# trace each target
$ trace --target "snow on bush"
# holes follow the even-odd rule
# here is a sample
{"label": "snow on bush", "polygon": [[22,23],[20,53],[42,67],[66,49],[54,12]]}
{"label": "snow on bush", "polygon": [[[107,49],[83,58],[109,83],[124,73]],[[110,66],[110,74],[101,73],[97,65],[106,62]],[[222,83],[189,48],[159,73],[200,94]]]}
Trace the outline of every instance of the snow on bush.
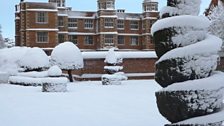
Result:
{"label": "snow on bush", "polygon": [[42,71],[40,72],[34,71],[30,72],[20,72],[16,75],[19,76],[28,77],[37,78],[41,78],[48,77],[49,76],[47,71]]}
{"label": "snow on bush", "polygon": [[48,68],[50,64],[49,59],[45,52],[42,49],[38,48],[30,48],[26,53],[19,61],[19,63],[20,67],[25,68],[26,71],[39,70],[41,70],[45,68]]}
{"label": "snow on bush", "polygon": [[121,55],[119,55],[115,52],[115,48],[111,48],[111,50],[110,48],[107,54],[104,62],[110,64],[117,64],[122,63],[122,58],[119,56]]}
{"label": "snow on bush", "polygon": [[4,48],[5,46],[5,45],[2,34],[1,29],[1,24],[0,26],[0,49]]}
{"label": "snow on bush", "polygon": [[11,84],[25,86],[41,86],[45,83],[54,84],[64,84],[68,82],[68,79],[64,77],[59,77],[55,78],[51,77],[35,78],[26,76],[10,76],[9,79],[9,83]]}
{"label": "snow on bush", "polygon": [[51,56],[51,63],[58,66],[63,70],[67,70],[68,72],[70,82],[73,82],[72,70],[75,70],[83,68],[84,66],[82,54],[78,47],[71,42],[65,42],[60,44],[54,48],[52,53]]}
{"label": "snow on bush", "polygon": [[73,70],[83,68],[83,58],[81,53],[78,47],[71,42],[64,42],[55,47],[52,52],[51,57],[51,63],[58,66],[63,70]]}
{"label": "snow on bush", "polygon": [[58,77],[62,75],[62,71],[57,65],[53,65],[55,66],[50,67],[48,71],[48,75],[51,77]]}
{"label": "snow on bush", "polygon": [[200,6],[201,2],[200,0],[171,0],[173,1],[169,2],[169,6],[167,6],[163,7],[161,11],[160,12],[160,17],[174,16],[179,15],[198,15],[200,11],[200,8],[197,7]]}
{"label": "snow on bush", "polygon": [[65,92],[67,91],[67,87],[68,79],[64,77],[59,77],[61,78],[46,78],[42,79],[42,85],[43,83],[42,90],[44,92]]}
{"label": "snow on bush", "polygon": [[[156,54],[160,58],[156,63],[156,68],[155,79],[164,89],[160,91],[156,92],[157,103],[160,113],[172,123],[177,123],[192,118],[200,116],[206,116],[206,115],[218,112],[222,109],[223,103],[223,92],[224,88],[223,83],[223,73],[216,73],[214,72],[217,66],[217,62],[219,58],[218,53],[222,46],[222,42],[220,38],[207,34],[206,31],[209,25],[209,21],[204,18],[196,16],[189,16],[192,15],[197,15],[200,5],[201,0],[168,0],[167,3],[168,7],[164,8],[172,8],[165,11],[161,11],[162,18],[152,26],[152,31],[155,43]],[[188,122],[187,125],[213,125],[220,124],[224,119],[224,117],[217,122],[210,120],[208,124],[203,122],[196,123]],[[175,124],[169,124],[166,126],[174,126]]]}
{"label": "snow on bush", "polygon": [[104,85],[117,85],[121,84],[121,81],[126,80],[127,80],[127,78],[124,74],[123,72],[118,72],[121,71],[123,68],[123,66],[119,66],[123,61],[121,57],[114,51],[116,49],[112,48],[108,51],[108,53],[107,54],[104,62],[108,65],[104,67],[104,70],[108,73],[106,74],[101,77],[102,83]]}
{"label": "snow on bush", "polygon": [[21,58],[26,54],[27,50],[31,49],[30,48],[24,47],[12,47],[14,48],[10,48],[0,49],[0,71],[6,72],[10,74],[11,75],[16,75],[19,69],[18,63]]}

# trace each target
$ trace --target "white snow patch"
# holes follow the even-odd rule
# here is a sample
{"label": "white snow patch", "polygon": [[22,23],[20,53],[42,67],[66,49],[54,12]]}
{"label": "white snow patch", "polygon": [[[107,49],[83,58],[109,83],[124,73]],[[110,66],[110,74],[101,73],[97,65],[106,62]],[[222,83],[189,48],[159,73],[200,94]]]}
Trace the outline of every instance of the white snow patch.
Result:
{"label": "white snow patch", "polygon": [[24,56],[20,59],[18,63],[19,63],[20,67],[30,70],[34,69],[43,68],[48,68],[50,64],[49,59],[45,52],[42,49],[38,48],[32,48],[28,49]]}
{"label": "white snow patch", "polygon": [[65,42],[60,44],[54,48],[51,54],[51,61],[53,65],[58,65],[62,70],[77,69],[83,68],[83,58],[81,53],[78,47],[71,42]]}
{"label": "white snow patch", "polygon": [[219,38],[215,36],[211,35],[207,35],[206,39],[201,41],[194,44],[189,45],[184,47],[180,47],[170,51],[164,54],[157,62],[160,62],[168,59],[177,58],[196,56],[203,56],[208,57],[206,56],[216,55],[221,48],[222,44],[222,40]]}
{"label": "white snow patch", "polygon": [[57,65],[53,65],[55,66],[50,67],[48,71],[48,75],[51,77],[57,76],[61,76],[62,75],[62,71]]}
{"label": "white snow patch", "polygon": [[215,90],[219,89],[224,88],[223,81],[224,83],[224,73],[220,72],[214,72],[210,77],[201,79],[185,81],[186,82],[176,83],[171,85],[166,88],[162,89],[162,91],[170,91],[187,90]]}
{"label": "white snow patch", "polygon": [[68,92],[64,93],[41,93],[41,87],[27,87],[11,85],[0,85],[0,97],[1,101],[0,108],[0,118],[2,126],[14,126],[18,125],[23,126],[69,126],[73,125],[80,126],[147,126],[161,126],[169,122],[159,114],[156,103],[155,92],[156,91],[162,88],[152,80],[133,80],[129,81],[124,81],[123,85],[117,86],[112,85],[108,86],[102,86],[100,81],[93,81],[77,82],[67,85]]}
{"label": "white snow patch", "polygon": [[152,27],[151,31],[152,35],[156,32],[163,29],[167,28],[178,27],[192,27],[198,29],[203,29],[201,30],[208,28],[210,23],[210,21],[205,17],[194,16],[188,15],[184,15],[180,16],[177,16],[161,19],[155,22],[153,26]]}

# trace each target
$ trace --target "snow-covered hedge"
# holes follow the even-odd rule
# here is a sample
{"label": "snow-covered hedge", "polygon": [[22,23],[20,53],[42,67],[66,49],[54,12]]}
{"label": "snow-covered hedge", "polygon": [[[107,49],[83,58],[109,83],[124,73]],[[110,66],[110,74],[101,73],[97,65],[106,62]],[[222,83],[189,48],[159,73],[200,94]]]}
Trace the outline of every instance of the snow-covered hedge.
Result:
{"label": "snow-covered hedge", "polygon": [[60,77],[62,78],[48,78],[42,79],[42,85],[43,83],[42,90],[44,92],[65,92],[67,91],[67,87],[68,79],[64,77]]}
{"label": "snow-covered hedge", "polygon": [[19,61],[19,63],[20,67],[25,68],[26,71],[39,70],[41,70],[45,68],[48,68],[50,64],[49,59],[45,52],[42,49],[38,48],[32,48],[28,50],[25,54]]}
{"label": "snow-covered hedge", "polygon": [[51,63],[58,66],[63,70],[72,70],[79,69],[83,68],[83,58],[81,53],[78,47],[71,42],[65,42],[60,44],[54,48],[51,54]]}

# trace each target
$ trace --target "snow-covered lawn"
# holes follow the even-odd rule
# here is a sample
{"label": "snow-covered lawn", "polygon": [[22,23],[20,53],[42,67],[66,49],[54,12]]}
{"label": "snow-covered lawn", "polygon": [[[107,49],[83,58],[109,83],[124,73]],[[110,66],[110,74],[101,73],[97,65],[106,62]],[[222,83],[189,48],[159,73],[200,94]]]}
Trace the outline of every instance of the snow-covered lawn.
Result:
{"label": "snow-covered lawn", "polygon": [[4,84],[0,84],[0,125],[3,126],[161,126],[168,122],[159,114],[156,104],[155,95],[155,91],[162,89],[152,80],[133,80],[131,81],[124,81],[122,85],[116,85],[102,86],[100,81],[78,82],[68,85],[68,92],[64,93],[41,93],[41,87],[27,87]]}

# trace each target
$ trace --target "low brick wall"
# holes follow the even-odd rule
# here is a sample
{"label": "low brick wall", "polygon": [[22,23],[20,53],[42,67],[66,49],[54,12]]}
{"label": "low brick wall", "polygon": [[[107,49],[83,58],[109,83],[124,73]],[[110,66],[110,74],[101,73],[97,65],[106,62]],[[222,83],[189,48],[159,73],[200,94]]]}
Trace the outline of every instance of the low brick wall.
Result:
{"label": "low brick wall", "polygon": [[[124,69],[122,70],[123,72],[129,74],[133,74],[128,78],[131,79],[152,79],[154,78],[155,66],[156,65],[154,65],[157,59],[155,58],[131,58],[129,59],[123,59],[123,65]],[[76,79],[81,80],[99,80],[101,74],[105,74],[104,70],[104,66],[107,65],[104,63],[104,59],[84,59],[84,68],[81,70],[74,71],[73,74],[79,76],[76,76]],[[82,77],[83,74],[93,75],[92,77]],[[94,77],[94,75],[97,75],[97,76]],[[142,74],[139,74],[140,73]]]}

